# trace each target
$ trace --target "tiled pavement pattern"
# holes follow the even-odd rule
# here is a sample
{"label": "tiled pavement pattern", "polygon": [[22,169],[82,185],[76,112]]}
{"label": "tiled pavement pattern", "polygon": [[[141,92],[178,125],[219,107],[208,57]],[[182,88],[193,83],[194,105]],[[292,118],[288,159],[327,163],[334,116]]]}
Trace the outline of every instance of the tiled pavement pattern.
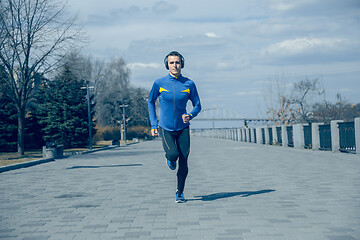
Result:
{"label": "tiled pavement pattern", "polygon": [[0,239],[41,240],[45,239],[59,240],[169,239],[268,240],[347,240],[360,239],[360,157],[356,155],[293,149],[216,139],[193,137],[189,162],[190,170],[185,191],[186,203],[180,204],[175,203],[176,174],[166,166],[160,140],[156,140],[94,153],[74,156],[35,166],[6,172],[0,174]]}

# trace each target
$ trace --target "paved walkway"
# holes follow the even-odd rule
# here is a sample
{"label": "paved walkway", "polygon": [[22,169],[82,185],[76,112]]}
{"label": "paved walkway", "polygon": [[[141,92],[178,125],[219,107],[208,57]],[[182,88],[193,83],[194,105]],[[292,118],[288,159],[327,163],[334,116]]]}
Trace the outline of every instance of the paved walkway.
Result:
{"label": "paved walkway", "polygon": [[166,167],[160,140],[144,142],[134,145],[83,155],[79,155],[31,167],[0,173],[0,239],[41,240],[46,239],[57,240],[171,239],[266,240],[345,240],[360,239],[360,157],[356,155],[293,149],[216,139],[193,137],[190,159],[190,170],[185,191],[188,202],[181,204],[175,204],[176,175]]}

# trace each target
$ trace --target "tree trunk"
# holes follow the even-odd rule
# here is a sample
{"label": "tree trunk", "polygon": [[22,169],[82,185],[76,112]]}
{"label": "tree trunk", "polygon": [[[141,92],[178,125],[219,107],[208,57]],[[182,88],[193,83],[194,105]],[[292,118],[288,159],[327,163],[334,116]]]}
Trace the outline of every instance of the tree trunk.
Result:
{"label": "tree trunk", "polygon": [[18,154],[22,156],[23,154],[24,156],[24,141],[25,123],[25,110],[23,109],[18,110]]}

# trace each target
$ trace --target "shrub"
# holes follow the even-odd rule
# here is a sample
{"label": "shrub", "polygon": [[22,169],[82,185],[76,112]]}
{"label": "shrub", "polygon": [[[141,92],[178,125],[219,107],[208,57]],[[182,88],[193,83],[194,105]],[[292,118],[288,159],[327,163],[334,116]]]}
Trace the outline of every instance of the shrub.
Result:
{"label": "shrub", "polygon": [[132,126],[134,127],[129,127],[127,130],[127,139],[131,140],[131,139],[135,138],[142,139],[148,139],[150,137],[149,132],[149,131],[148,127],[140,126]]}
{"label": "shrub", "polygon": [[120,128],[118,127],[104,126],[106,127],[96,127],[97,131],[94,137],[94,141],[104,141],[115,140],[119,140],[120,138]]}
{"label": "shrub", "polygon": [[[97,131],[94,137],[94,141],[100,141],[119,140],[120,138],[120,128],[118,127],[104,126],[106,127],[96,127]],[[146,139],[150,137],[148,127],[140,126],[134,126],[127,128],[127,140],[130,140],[134,138],[142,139]]]}

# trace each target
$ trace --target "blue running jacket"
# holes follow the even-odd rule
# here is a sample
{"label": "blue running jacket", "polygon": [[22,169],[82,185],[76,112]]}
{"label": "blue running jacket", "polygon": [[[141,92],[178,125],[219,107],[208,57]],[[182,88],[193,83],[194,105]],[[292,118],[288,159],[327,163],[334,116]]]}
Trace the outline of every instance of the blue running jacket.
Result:
{"label": "blue running jacket", "polygon": [[[189,114],[191,120],[193,118],[201,111],[201,105],[200,100],[195,83],[191,80],[181,75],[177,78],[174,77],[170,74],[155,81],[151,90],[148,101],[149,114],[152,129],[156,129],[158,125],[155,106],[156,99],[159,98],[160,106],[160,113],[159,126],[164,129],[170,131],[178,131],[183,129],[190,125],[190,123],[184,123],[182,119],[183,114]],[[193,107],[192,112],[187,113],[186,108],[188,100],[191,100]]]}

